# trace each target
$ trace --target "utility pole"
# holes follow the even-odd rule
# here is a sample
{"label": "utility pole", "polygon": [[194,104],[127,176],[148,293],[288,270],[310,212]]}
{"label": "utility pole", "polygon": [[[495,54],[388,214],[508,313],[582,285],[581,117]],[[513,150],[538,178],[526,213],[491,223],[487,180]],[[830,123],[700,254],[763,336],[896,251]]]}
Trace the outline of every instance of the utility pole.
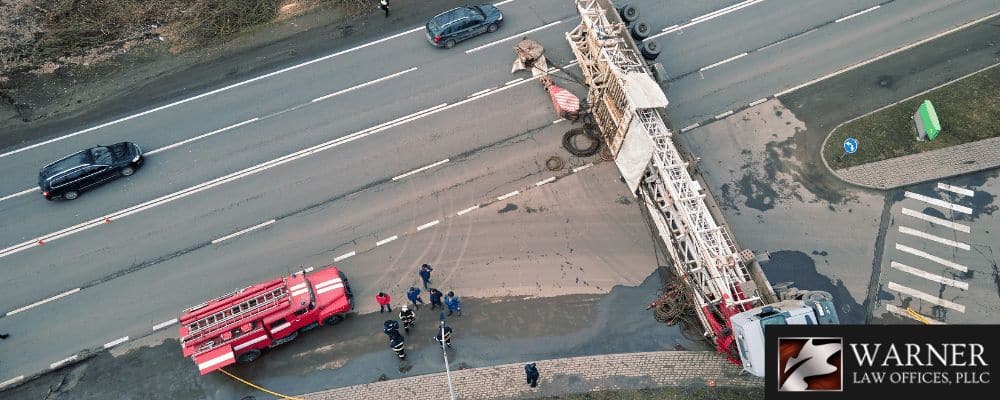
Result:
{"label": "utility pole", "polygon": [[444,312],[439,313],[440,329],[440,336],[442,339],[440,342],[442,349],[443,356],[446,370],[446,374],[449,388],[450,396],[450,400],[455,400],[456,398],[453,385],[451,376],[450,375],[450,371],[446,345],[445,340],[445,316]]}

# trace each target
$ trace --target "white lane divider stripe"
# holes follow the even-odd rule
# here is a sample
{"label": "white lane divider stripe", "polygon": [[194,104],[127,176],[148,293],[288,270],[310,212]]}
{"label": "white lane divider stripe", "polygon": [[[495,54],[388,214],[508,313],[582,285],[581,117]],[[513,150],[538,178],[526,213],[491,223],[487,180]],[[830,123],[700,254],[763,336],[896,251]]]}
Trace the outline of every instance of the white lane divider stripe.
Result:
{"label": "white lane divider stripe", "polygon": [[968,282],[963,282],[953,279],[944,277],[940,275],[930,273],[895,261],[891,261],[891,267],[898,270],[926,279],[939,283],[955,287],[964,290],[968,290],[969,286]]}
{"label": "white lane divider stripe", "polygon": [[899,231],[900,233],[918,237],[933,241],[942,244],[962,249],[968,251],[971,249],[970,245],[965,243],[947,239],[921,231],[903,226],[899,226]]}
{"label": "white lane divider stripe", "polygon": [[894,246],[898,250],[933,261],[945,266],[955,269],[964,273],[968,272],[968,268],[965,266],[930,254],[898,243]]}
{"label": "white lane divider stripe", "polygon": [[4,197],[0,197],[0,202],[16,197],[17,197],[34,192],[40,192],[40,189],[36,188],[30,188],[25,190],[5,196]]}
{"label": "white lane divider stripe", "polygon": [[123,337],[115,340],[111,342],[108,342],[102,346],[106,349],[116,346],[125,342],[129,340],[129,336],[125,336]]}
{"label": "white lane divider stripe", "polygon": [[361,84],[334,92],[314,99],[310,102],[315,103],[343,94],[347,93],[391,79],[419,69],[416,66],[408,69]]}
{"label": "white lane divider stripe", "polygon": [[749,107],[753,107],[757,105],[761,104],[767,101],[767,98],[763,98],[759,99],[748,104]]}
{"label": "white lane divider stripe", "polygon": [[876,5],[874,6],[869,8],[855,13],[838,19],[833,22],[835,23],[839,23],[864,14],[875,10],[881,7],[880,5]]}
{"label": "white lane divider stripe", "polygon": [[699,72],[703,72],[705,71],[739,59],[748,55],[748,52],[743,53],[706,66],[699,69]]}
{"label": "white lane divider stripe", "polygon": [[723,113],[719,114],[714,117],[714,119],[719,120],[734,114],[734,110],[730,110]]}
{"label": "white lane divider stripe", "polygon": [[398,235],[394,235],[390,237],[376,242],[376,246],[381,246],[389,243],[397,239],[398,239]]}
{"label": "white lane divider stripe", "polygon": [[700,123],[695,123],[681,129],[681,133],[684,133],[693,129],[700,127]]}
{"label": "white lane divider stripe", "polygon": [[536,187],[544,185],[555,181],[557,179],[554,176],[538,182],[534,183]]}
{"label": "white lane divider stripe", "polygon": [[948,300],[942,299],[920,291],[904,286],[897,284],[894,282],[889,282],[888,289],[903,294],[926,301],[930,303],[944,307],[950,308],[959,312],[964,313],[965,311],[965,306]]}
{"label": "white lane divider stripe", "polygon": [[0,382],[0,388],[3,388],[19,382],[23,380],[25,376],[21,375],[16,377],[15,377],[3,382]]}
{"label": "white lane divider stripe", "polygon": [[937,206],[966,214],[971,214],[972,210],[971,208],[955,204],[939,199],[912,192],[906,191],[904,195],[906,197],[925,202]]}
{"label": "white lane divider stripe", "polygon": [[22,307],[6,313],[5,316],[10,316],[27,310],[44,304],[73,294],[79,292],[82,288],[77,288],[70,290],[43,300],[38,301],[29,305]]}
{"label": "white lane divider stripe", "polygon": [[926,214],[904,207],[901,212],[905,215],[913,217],[938,225],[967,233],[971,233],[971,228],[967,225],[956,223]]}
{"label": "white lane divider stripe", "polygon": [[554,125],[559,123],[562,122],[566,121],[566,119],[562,118],[555,120],[551,123]]}
{"label": "white lane divider stripe", "polygon": [[435,220],[424,224],[417,227],[417,231],[421,231],[428,228],[432,227],[440,223],[440,220]]}
{"label": "white lane divider stripe", "polygon": [[678,31],[686,28],[724,15],[761,2],[765,0],[747,0],[694,18],[684,25],[673,25],[664,29],[661,33],[651,36],[647,39],[654,39],[672,32]]}
{"label": "white lane divider stripe", "polygon": [[[886,304],[886,310],[892,313],[915,320],[921,322],[923,322],[908,313],[906,310],[891,304]],[[923,316],[931,325],[944,325],[945,323],[929,317]]]}
{"label": "white lane divider stripe", "polygon": [[971,197],[975,195],[974,191],[965,188],[954,186],[948,184],[937,182],[937,188],[940,189],[945,190],[962,195]]}
{"label": "white lane divider stripe", "polygon": [[504,83],[505,86],[520,82],[524,80],[524,78],[517,78],[510,81]]}
{"label": "white lane divider stripe", "polygon": [[592,163],[588,163],[581,166],[573,168],[571,172],[576,173],[591,167],[595,164]]}
{"label": "white lane divider stripe", "polygon": [[153,331],[156,331],[172,325],[178,322],[178,318],[176,318],[154,325],[152,328]]}
{"label": "white lane divider stripe", "polygon": [[334,262],[338,262],[356,255],[356,251],[352,251],[339,256],[338,256],[334,258]]}
{"label": "white lane divider stripe", "polygon": [[523,37],[531,33],[539,31],[553,26],[559,24],[564,21],[560,20],[538,27],[532,29],[518,34],[513,35],[503,39],[489,43],[483,45],[472,49],[466,50],[465,53],[468,54],[493,46],[514,39]]}
{"label": "white lane divider stripe", "polygon": [[222,128],[197,136],[175,143],[150,151],[145,153],[146,157],[152,155],[178,147],[186,144],[195,141],[220,133],[224,132],[258,121],[258,116],[250,119]]}
{"label": "white lane divider stripe", "polygon": [[78,356],[74,355],[59,361],[50,364],[50,369],[55,369],[60,367],[66,364],[74,361],[77,360]]}
{"label": "white lane divider stripe", "polygon": [[242,235],[255,230],[263,228],[276,222],[275,218],[265,222],[242,230],[220,238],[211,241],[211,244],[217,244],[223,241]]}
{"label": "white lane divider stripe", "polygon": [[450,161],[449,159],[445,159],[431,164],[408,172],[397,176],[392,178],[392,181],[396,181],[415,174],[425,171],[430,169],[444,164]]}
{"label": "white lane divider stripe", "polygon": [[457,215],[460,216],[475,210],[479,208],[479,205],[475,205],[468,208],[461,210],[457,212]]}
{"label": "white lane divider stripe", "polygon": [[517,195],[521,192],[516,190],[497,197],[497,200],[500,201],[504,200]]}

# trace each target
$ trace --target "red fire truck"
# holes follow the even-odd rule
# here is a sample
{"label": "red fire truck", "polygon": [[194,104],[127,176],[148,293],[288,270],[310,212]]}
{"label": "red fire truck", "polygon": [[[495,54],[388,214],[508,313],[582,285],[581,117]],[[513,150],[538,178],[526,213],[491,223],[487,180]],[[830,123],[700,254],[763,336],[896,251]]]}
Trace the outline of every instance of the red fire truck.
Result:
{"label": "red fire truck", "polygon": [[203,375],[234,363],[248,363],[258,358],[264,349],[271,348],[294,340],[300,333],[321,325],[333,325],[343,320],[354,307],[353,297],[347,277],[338,268],[330,266],[307,275],[304,271],[244,288],[187,309],[179,319],[181,341],[184,357],[191,357]]}

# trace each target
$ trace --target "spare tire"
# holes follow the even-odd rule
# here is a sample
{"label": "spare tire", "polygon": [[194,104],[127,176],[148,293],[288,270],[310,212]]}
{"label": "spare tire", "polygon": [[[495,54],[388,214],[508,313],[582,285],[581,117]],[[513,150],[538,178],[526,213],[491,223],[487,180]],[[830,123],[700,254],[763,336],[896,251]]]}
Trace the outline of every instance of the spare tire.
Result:
{"label": "spare tire", "polygon": [[619,10],[619,13],[622,19],[626,24],[635,21],[639,16],[639,12],[638,8],[630,4],[622,6]]}
{"label": "spare tire", "polygon": [[658,44],[655,40],[645,40],[640,47],[640,51],[643,57],[648,60],[655,60],[659,56],[660,52],[660,48]]}
{"label": "spare tire", "polygon": [[[582,157],[586,157],[594,155],[598,152],[601,146],[601,141],[590,134],[583,128],[575,128],[566,132],[563,137],[562,144],[565,149],[575,156]],[[589,139],[592,144],[586,148],[577,148],[574,139],[578,135],[583,135]]]}
{"label": "spare tire", "polygon": [[641,41],[649,36],[651,32],[651,28],[649,24],[643,21],[639,21],[632,24],[629,30],[632,38],[637,41]]}

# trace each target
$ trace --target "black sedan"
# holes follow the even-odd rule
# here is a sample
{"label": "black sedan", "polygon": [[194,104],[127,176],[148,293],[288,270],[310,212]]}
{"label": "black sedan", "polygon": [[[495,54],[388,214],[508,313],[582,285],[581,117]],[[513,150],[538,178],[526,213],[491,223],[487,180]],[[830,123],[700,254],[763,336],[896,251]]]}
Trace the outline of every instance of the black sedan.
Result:
{"label": "black sedan", "polygon": [[459,7],[440,14],[432,18],[426,25],[426,33],[428,41],[436,47],[453,48],[456,43],[479,35],[486,32],[495,32],[500,26],[503,20],[503,16],[499,9],[489,3],[484,5]]}
{"label": "black sedan", "polygon": [[38,183],[43,196],[47,199],[62,198],[68,200],[72,200],[78,197],[79,193],[119,177],[132,175],[143,163],[143,154],[139,146],[130,142],[122,142],[107,146],[99,146],[80,151],[65,157],[44,167],[40,170]]}

